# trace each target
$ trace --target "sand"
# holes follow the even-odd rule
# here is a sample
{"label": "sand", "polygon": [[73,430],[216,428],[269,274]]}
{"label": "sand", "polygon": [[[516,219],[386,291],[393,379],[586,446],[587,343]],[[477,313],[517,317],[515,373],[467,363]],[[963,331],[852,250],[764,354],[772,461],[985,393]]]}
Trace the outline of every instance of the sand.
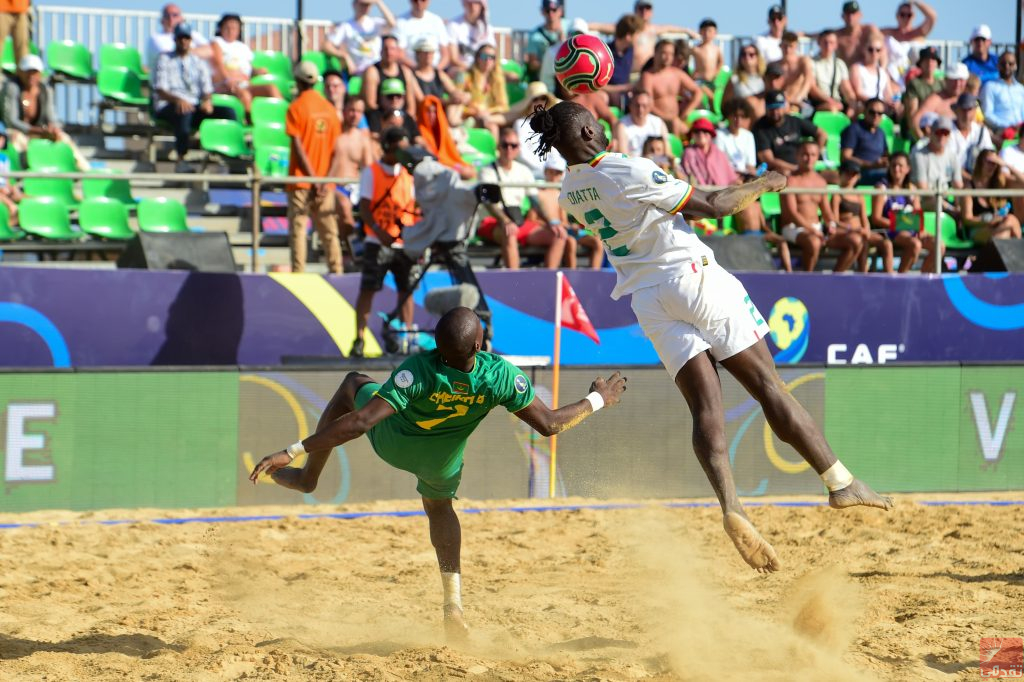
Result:
{"label": "sand", "polygon": [[[894,512],[777,506],[750,508],[750,517],[779,553],[783,571],[763,576],[745,567],[721,529],[721,514],[713,508],[666,508],[661,501],[630,509],[515,513],[502,511],[464,515],[464,600],[473,635],[464,648],[445,646],[440,625],[440,582],[423,517],[302,520],[298,513],[339,511],[339,507],[291,507],[177,511],[148,510],[0,515],[0,523],[40,523],[37,527],[0,530],[0,680],[640,680],[975,680],[981,636],[1024,636],[1024,506],[926,507],[919,502],[929,496],[902,496]],[[281,520],[213,524],[161,525],[150,521],[106,526],[97,521],[211,514],[285,514]],[[417,509],[415,502],[348,506],[343,509]],[[459,507],[498,506],[502,503],[457,502]],[[1024,495],[991,495],[988,499],[1022,499]]]}

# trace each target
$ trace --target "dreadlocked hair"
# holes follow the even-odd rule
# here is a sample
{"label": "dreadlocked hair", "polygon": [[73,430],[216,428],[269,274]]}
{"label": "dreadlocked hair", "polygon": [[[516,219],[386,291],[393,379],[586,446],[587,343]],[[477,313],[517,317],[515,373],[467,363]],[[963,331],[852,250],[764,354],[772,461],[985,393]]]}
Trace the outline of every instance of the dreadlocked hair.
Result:
{"label": "dreadlocked hair", "polygon": [[582,120],[581,116],[588,113],[586,109],[577,103],[569,101],[563,101],[548,109],[539,104],[529,118],[529,124],[534,133],[529,139],[536,142],[537,155],[542,159],[547,157],[552,149],[562,142],[566,136],[579,131]]}

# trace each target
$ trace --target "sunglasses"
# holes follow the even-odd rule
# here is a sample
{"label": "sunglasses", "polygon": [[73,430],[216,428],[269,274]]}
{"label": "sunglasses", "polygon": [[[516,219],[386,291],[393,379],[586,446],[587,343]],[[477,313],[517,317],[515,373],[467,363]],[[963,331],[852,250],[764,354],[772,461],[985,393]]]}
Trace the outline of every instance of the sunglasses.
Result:
{"label": "sunglasses", "polygon": [[758,53],[754,52],[743,52],[742,54],[741,52],[741,57],[746,58],[756,58]]}
{"label": "sunglasses", "polygon": [[865,51],[872,53],[877,53],[882,52],[882,48],[880,47],[870,47]]}
{"label": "sunglasses", "polygon": [[388,94],[384,96],[387,98],[400,98],[404,96],[403,94],[399,93],[391,93],[393,94]]}
{"label": "sunglasses", "polygon": [[490,53],[483,53],[479,55],[479,59],[484,60],[491,60],[496,59],[496,54]]}
{"label": "sunglasses", "polygon": [[950,131],[944,129],[940,129],[935,131],[933,133],[939,137],[945,137],[950,135]]}
{"label": "sunglasses", "polygon": [[498,146],[505,149],[515,149],[520,147],[519,143],[507,142],[503,142]]}

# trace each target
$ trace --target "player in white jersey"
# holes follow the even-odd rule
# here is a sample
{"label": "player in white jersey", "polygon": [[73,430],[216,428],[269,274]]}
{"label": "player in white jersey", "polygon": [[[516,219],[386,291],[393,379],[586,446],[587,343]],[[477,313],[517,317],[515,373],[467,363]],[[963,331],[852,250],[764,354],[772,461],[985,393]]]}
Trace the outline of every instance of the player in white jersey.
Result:
{"label": "player in white jersey", "polygon": [[632,307],[638,320],[685,399],[693,417],[693,448],[722,505],[725,529],[747,564],[761,572],[772,572],[781,567],[775,552],[748,520],[738,498],[729,463],[721,387],[714,360],[726,368],[760,404],[771,428],[783,441],[793,446],[820,476],[828,488],[830,506],[840,508],[861,505],[890,510],[893,500],[880,496],[856,478],[840,463],[809,414],[786,390],[763,339],[769,328],[739,281],[715,263],[713,252],[697,238],[682,216],[717,218],[738,213],[764,193],[784,189],[787,178],[773,171],[752,182],[707,193],[665,174],[651,160],[607,153],[608,142],[600,125],[586,108],[567,100],[548,110],[537,109],[530,121],[541,158],[554,147],[570,164],[558,199],[569,215],[601,236],[618,279],[611,297],[632,296]]}

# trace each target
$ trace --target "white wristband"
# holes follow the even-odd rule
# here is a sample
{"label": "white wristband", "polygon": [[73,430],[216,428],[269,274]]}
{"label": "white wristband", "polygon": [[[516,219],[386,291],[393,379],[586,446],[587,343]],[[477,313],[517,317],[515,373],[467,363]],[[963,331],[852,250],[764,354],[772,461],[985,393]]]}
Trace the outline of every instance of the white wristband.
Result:
{"label": "white wristband", "polygon": [[855,480],[853,476],[838,459],[831,467],[819,476],[830,492],[834,492],[842,489],[850,485]]}
{"label": "white wristband", "polygon": [[592,407],[592,412],[595,413],[604,407],[605,402],[602,396],[597,392],[590,392],[585,398],[585,400],[589,401]]}
{"label": "white wristband", "polygon": [[290,457],[292,461],[298,456],[308,454],[304,447],[301,440],[286,448],[286,452]]}

